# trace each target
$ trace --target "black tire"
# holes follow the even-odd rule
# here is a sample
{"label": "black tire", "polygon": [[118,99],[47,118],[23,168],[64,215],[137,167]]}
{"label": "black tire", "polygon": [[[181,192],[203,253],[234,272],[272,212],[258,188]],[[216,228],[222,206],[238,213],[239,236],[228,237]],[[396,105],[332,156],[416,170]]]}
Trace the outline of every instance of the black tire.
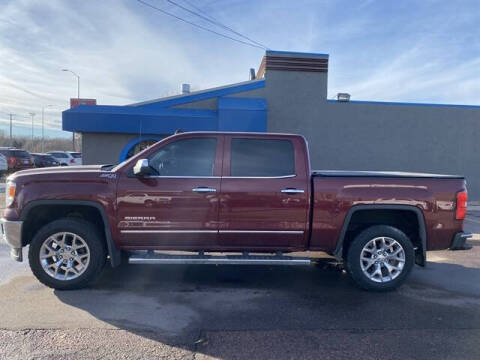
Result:
{"label": "black tire", "polygon": [[[411,241],[405,233],[395,227],[384,225],[378,225],[367,228],[356,236],[351,243],[347,251],[346,260],[346,267],[347,271],[358,286],[365,290],[382,292],[393,290],[401,285],[407,278],[414,264],[414,248]],[[403,248],[405,255],[405,262],[402,270],[397,277],[386,282],[376,282],[368,277],[362,270],[360,258],[363,249],[369,241],[378,237],[388,237],[393,239],[399,243]]]}
{"label": "black tire", "polygon": [[[105,244],[104,240],[94,225],[82,219],[64,218],[52,222],[41,228],[35,235],[31,241],[28,254],[30,267],[33,273],[41,283],[49,287],[60,290],[66,290],[79,289],[85,287],[101,274],[107,258]],[[43,243],[49,236],[60,232],[66,232],[73,233],[81,237],[87,243],[90,253],[90,260],[86,268],[82,274],[74,279],[68,280],[58,280],[48,274],[43,268],[40,261],[40,251]]]}

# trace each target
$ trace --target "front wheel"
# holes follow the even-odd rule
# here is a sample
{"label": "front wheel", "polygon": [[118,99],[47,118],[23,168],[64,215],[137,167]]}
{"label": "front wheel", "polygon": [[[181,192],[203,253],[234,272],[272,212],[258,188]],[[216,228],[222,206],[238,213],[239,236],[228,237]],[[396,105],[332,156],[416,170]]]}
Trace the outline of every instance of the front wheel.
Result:
{"label": "front wheel", "polygon": [[64,290],[83,288],[92,281],[101,273],[106,261],[105,243],[94,225],[81,219],[72,219],[66,218],[51,222],[39,230],[32,240],[29,249],[29,262],[32,271],[39,281],[49,287]]}
{"label": "front wheel", "polygon": [[357,235],[353,240],[348,249],[346,261],[346,267],[353,280],[363,289],[377,291],[387,291],[395,289],[405,281],[414,264],[414,249],[412,243],[405,233],[395,227],[383,225],[377,225],[366,229]]}

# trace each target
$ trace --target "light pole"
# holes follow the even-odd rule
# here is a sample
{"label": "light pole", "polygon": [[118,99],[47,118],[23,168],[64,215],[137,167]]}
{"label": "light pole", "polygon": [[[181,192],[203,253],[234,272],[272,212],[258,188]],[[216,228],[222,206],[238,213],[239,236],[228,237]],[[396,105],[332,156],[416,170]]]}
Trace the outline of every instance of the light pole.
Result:
{"label": "light pole", "polygon": [[69,72],[73,74],[77,79],[77,97],[79,100],[80,96],[80,79],[79,75],[72,71],[68,69],[62,69],[62,71]]}
{"label": "light pole", "polygon": [[34,138],[34,117],[36,114],[32,112],[29,113],[32,119],[32,141]]}
{"label": "light pole", "polygon": [[[77,99],[80,99],[80,79],[79,75],[72,71],[68,69],[62,69],[62,71],[69,72],[73,74],[77,79]],[[74,152],[75,150],[75,132],[72,132],[72,146]]]}
{"label": "light pole", "polygon": [[55,105],[47,105],[42,107],[42,152],[43,154],[45,149],[44,144],[44,116],[45,108],[53,107]]}

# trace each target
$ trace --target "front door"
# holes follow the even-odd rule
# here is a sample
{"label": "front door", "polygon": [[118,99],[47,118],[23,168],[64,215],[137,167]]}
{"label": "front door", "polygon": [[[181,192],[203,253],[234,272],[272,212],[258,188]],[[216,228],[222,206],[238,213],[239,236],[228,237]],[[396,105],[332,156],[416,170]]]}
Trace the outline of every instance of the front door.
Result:
{"label": "front door", "polygon": [[225,138],[224,170],[222,178],[222,189],[219,222],[219,242],[223,247],[256,250],[300,249],[305,247],[308,204],[308,179],[304,166],[305,156],[295,138],[279,135],[278,139],[271,136],[267,139],[250,135],[231,136]]}
{"label": "front door", "polygon": [[119,236],[122,246],[139,249],[146,248],[194,250],[217,244],[218,230],[218,201],[220,190],[220,180],[223,146],[223,136],[207,135],[191,135],[185,134],[165,142],[147,156],[152,174],[140,177],[134,175],[131,168],[119,180],[117,199]]}

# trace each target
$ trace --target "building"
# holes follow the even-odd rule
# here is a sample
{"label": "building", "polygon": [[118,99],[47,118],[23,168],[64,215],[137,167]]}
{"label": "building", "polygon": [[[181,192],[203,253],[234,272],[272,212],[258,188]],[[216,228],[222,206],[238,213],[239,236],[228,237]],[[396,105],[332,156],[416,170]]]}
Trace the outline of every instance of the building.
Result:
{"label": "building", "polygon": [[85,163],[118,163],[146,144],[171,134],[177,130],[260,131],[297,133],[305,135],[309,142],[312,165],[318,169],[387,170],[415,171],[466,175],[471,199],[480,200],[480,168],[477,160],[480,149],[480,106],[364,101],[351,101],[345,96],[336,100],[327,99],[328,65],[328,55],[322,54],[273,51],[267,51],[255,77],[249,81],[201,91],[124,106],[79,106],[63,112],[63,130],[82,133],[82,144]]}

